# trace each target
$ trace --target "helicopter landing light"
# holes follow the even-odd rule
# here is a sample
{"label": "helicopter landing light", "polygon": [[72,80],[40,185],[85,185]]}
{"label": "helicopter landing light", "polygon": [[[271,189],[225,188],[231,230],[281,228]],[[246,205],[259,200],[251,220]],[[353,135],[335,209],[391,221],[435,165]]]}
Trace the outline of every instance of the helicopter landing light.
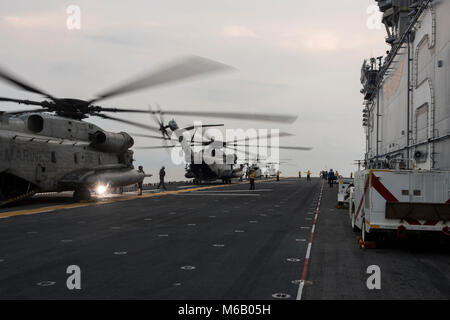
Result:
{"label": "helicopter landing light", "polygon": [[98,195],[103,195],[105,194],[107,190],[107,186],[105,185],[100,184],[99,186],[98,184],[95,190]]}

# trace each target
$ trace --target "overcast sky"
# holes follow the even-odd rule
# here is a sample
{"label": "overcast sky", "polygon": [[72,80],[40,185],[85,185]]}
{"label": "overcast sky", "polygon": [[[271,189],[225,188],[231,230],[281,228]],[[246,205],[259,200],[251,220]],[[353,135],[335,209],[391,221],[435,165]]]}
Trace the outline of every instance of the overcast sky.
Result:
{"label": "overcast sky", "polygon": [[[0,65],[57,96],[88,99],[105,89],[187,54],[203,56],[235,67],[236,71],[131,94],[105,101],[102,106],[144,108],[157,101],[165,109],[257,112],[298,114],[298,119],[293,125],[181,117],[176,119],[182,126],[197,120],[211,123],[224,122],[228,128],[275,128],[292,133],[297,136],[281,139],[281,145],[314,147],[312,151],[281,152],[281,158],[290,158],[293,165],[280,168],[284,175],[296,175],[299,169],[303,171],[310,170],[315,174],[324,168],[332,168],[346,175],[357,168],[351,165],[354,159],[362,159],[364,150],[364,133],[361,125],[362,97],[360,93],[360,68],[364,58],[385,53],[384,30],[368,28],[367,23],[371,16],[367,10],[376,3],[372,0],[334,0],[312,1],[286,0],[273,1],[265,0],[216,1],[209,0],[123,1],[63,1],[59,0],[37,1],[0,1]],[[136,164],[143,164],[147,171],[156,174],[161,165],[167,165],[169,178],[181,178],[184,169],[170,164],[169,155],[164,150],[135,151]],[[67,7],[73,4],[81,8],[81,30],[67,30]],[[34,99],[40,98],[13,88],[0,82],[0,96]],[[137,132],[142,131],[105,120],[91,119],[106,130]],[[136,145],[159,145],[159,141],[136,139]],[[151,121],[149,117],[131,115],[126,118],[147,122]],[[3,103],[0,109],[9,110],[17,107]]]}

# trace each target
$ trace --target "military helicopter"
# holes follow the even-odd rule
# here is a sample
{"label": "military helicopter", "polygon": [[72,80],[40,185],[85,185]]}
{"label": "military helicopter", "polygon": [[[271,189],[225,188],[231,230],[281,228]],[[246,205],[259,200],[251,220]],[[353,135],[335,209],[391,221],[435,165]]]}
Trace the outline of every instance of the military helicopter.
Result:
{"label": "military helicopter", "polygon": [[[154,111],[135,109],[106,108],[97,105],[98,101],[136,91],[199,76],[233,69],[227,65],[201,57],[189,56],[129,82],[106,91],[89,100],[56,97],[46,92],[10,73],[0,69],[0,79],[20,89],[46,97],[44,101],[37,101],[0,97],[0,101],[40,107],[29,111],[0,112],[0,206],[5,204],[31,196],[38,192],[74,191],[74,199],[90,199],[90,191],[94,189],[103,190],[107,187],[116,188],[141,182],[146,174],[133,168],[133,138],[126,132],[110,132],[83,120],[92,116],[114,121],[148,130],[159,132],[162,128],[108,115],[107,113],[159,113]],[[225,118],[259,118],[255,114],[175,110],[164,112],[176,115],[207,116],[217,116]],[[292,117],[277,115],[262,115],[261,118],[270,118],[276,121],[292,121]],[[176,124],[171,124],[173,129],[177,128]]]}
{"label": "military helicopter", "polygon": [[275,177],[281,165],[293,166],[293,165],[285,161],[292,160],[290,159],[280,159],[280,161],[276,162],[265,162],[265,171],[264,176],[265,174],[266,178],[271,177]]}
{"label": "military helicopter", "polygon": [[[158,119],[155,115],[155,119],[160,128],[163,139],[175,142],[170,145],[136,147],[136,149],[141,149],[180,148],[185,155],[186,171],[185,177],[189,179],[193,179],[193,183],[197,184],[207,181],[211,181],[222,180],[222,183],[231,183],[233,178],[241,178],[245,175],[244,168],[247,163],[243,162],[238,165],[238,157],[236,153],[242,153],[248,156],[258,159],[260,156],[245,149],[259,148],[259,145],[250,145],[247,143],[253,140],[266,139],[272,137],[268,134],[252,137],[247,137],[230,141],[219,141],[205,133],[202,137],[202,141],[195,140],[195,132],[192,136],[188,131],[195,130],[199,128],[224,126],[221,124],[193,126],[184,128],[180,128],[175,120],[170,120],[166,126],[162,117]],[[270,121],[285,121],[290,122],[297,117],[289,116],[285,118],[274,118],[270,115],[257,115],[253,114],[249,120]],[[305,147],[288,147],[280,146],[279,149],[305,150],[311,150],[311,148]],[[283,137],[293,135],[285,132],[280,132],[277,137]],[[134,134],[137,136],[152,138],[158,138],[154,136],[141,134]],[[161,116],[165,113],[161,111]],[[260,177],[262,176],[260,168]]]}

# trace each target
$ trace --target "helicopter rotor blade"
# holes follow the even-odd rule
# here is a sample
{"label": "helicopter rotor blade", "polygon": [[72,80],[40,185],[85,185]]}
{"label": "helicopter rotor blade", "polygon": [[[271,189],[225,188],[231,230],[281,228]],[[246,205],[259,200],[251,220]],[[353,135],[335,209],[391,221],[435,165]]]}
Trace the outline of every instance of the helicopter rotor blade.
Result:
{"label": "helicopter rotor blade", "polygon": [[171,145],[167,145],[165,146],[152,146],[144,147],[146,146],[142,147],[134,147],[132,148],[142,150],[153,149],[163,149],[174,148],[177,146]]}
{"label": "helicopter rotor blade", "polygon": [[[237,142],[249,141],[263,139],[269,139],[273,136],[269,133],[269,134],[257,136],[255,137],[249,137],[241,139],[224,141],[225,142],[220,142],[219,140],[215,140],[216,142],[221,143],[225,146],[229,145],[234,146],[235,146]],[[206,145],[211,144],[213,140],[214,139],[207,134],[207,130],[204,134],[204,135],[207,139],[208,140],[203,143]],[[278,137],[294,136],[293,135],[293,134],[285,132],[279,132]],[[243,145],[238,145],[241,146]]]}
{"label": "helicopter rotor blade", "polygon": [[0,68],[0,79],[2,79],[6,82],[8,82],[13,85],[26,91],[42,95],[50,99],[55,101],[57,99],[52,96],[46,92],[33,86],[25,81],[20,79],[16,76],[11,74]]}
{"label": "helicopter rotor blade", "polygon": [[201,128],[214,127],[222,127],[225,125],[223,124],[212,124],[208,125],[197,125],[197,126],[195,125],[187,127],[182,129],[183,130],[189,131],[197,128]]}
{"label": "helicopter rotor blade", "polygon": [[0,101],[6,102],[10,102],[27,105],[43,106],[43,104],[42,102],[27,100],[16,99],[3,97],[0,97]]}
{"label": "helicopter rotor blade", "polygon": [[222,112],[200,111],[195,111],[173,110],[166,110],[161,113],[165,114],[183,116],[213,117],[218,118],[224,118],[244,120],[263,121],[271,122],[292,123],[298,118],[294,115],[270,114],[247,113],[233,112]]}
{"label": "helicopter rotor blade", "polygon": [[[273,136],[270,133],[269,134],[257,136],[255,137],[250,137],[242,139],[233,140],[222,142],[225,144],[230,144],[232,145],[237,142],[248,141],[250,141],[258,139],[269,139]],[[293,134],[285,132],[279,132],[278,137],[294,136],[293,135]]]}
{"label": "helicopter rotor blade", "polygon": [[245,150],[239,150],[241,149],[225,146],[224,147],[224,148],[233,150],[237,152],[243,153],[247,155],[255,158],[256,159],[260,158],[258,154],[255,154]]}
{"label": "helicopter rotor blade", "polygon": [[[283,146],[279,146],[277,148],[279,149],[292,150],[309,151],[313,149],[310,147],[301,147]],[[237,144],[233,144],[233,146],[253,147],[260,147],[257,145],[253,145]],[[268,145],[267,147],[269,147]]]}
{"label": "helicopter rotor blade", "polygon": [[96,101],[112,97],[147,88],[154,87],[169,83],[174,82],[193,77],[215,72],[230,70],[232,69],[230,66],[208,59],[196,56],[189,56],[179,61],[164,67],[156,71],[129,82],[123,85],[118,86],[112,89],[99,94],[98,97],[90,101],[92,103]]}
{"label": "helicopter rotor blade", "polygon": [[151,135],[135,133],[130,133],[131,136],[133,136],[146,138],[157,139],[164,140],[168,140],[179,141],[177,140],[168,138],[160,136],[155,135]]}
{"label": "helicopter rotor blade", "polygon": [[314,148],[308,147],[300,147],[284,146],[280,146],[277,148],[281,149],[290,150],[309,151],[313,149]]}
{"label": "helicopter rotor blade", "polygon": [[156,113],[152,112],[150,115],[151,119],[152,117],[153,119],[160,127],[163,126],[164,126],[164,124],[163,120],[156,115]]}
{"label": "helicopter rotor blade", "polygon": [[163,114],[161,110],[162,110],[159,104],[158,103],[154,103],[156,104],[157,111],[159,115],[159,119],[160,123],[164,124],[165,121],[164,118]]}
{"label": "helicopter rotor blade", "polygon": [[104,114],[92,114],[94,115],[102,118],[119,122],[124,123],[137,127],[151,131],[156,132],[160,132],[160,128],[155,127],[132,121],[119,118],[112,117],[108,115],[108,116]]}
{"label": "helicopter rotor blade", "polygon": [[52,110],[44,109],[31,109],[29,110],[24,110],[9,112],[4,112],[3,115],[15,115],[27,113],[38,113],[50,111]]}
{"label": "helicopter rotor blade", "polygon": [[269,114],[245,113],[233,112],[218,112],[196,111],[172,110],[168,110],[160,111],[136,109],[114,108],[107,108],[99,107],[95,106],[95,111],[122,113],[137,113],[160,114],[161,117],[165,114],[177,116],[209,117],[217,118],[238,119],[242,120],[265,121],[270,122],[293,123],[298,117],[293,115]]}

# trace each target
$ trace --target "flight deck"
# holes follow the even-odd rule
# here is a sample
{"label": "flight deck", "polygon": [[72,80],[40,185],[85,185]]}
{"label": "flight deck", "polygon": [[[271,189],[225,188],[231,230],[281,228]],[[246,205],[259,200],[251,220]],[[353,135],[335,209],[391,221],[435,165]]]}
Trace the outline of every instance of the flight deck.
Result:
{"label": "flight deck", "polygon": [[[450,255],[447,244],[436,238],[420,246],[406,242],[394,242],[382,248],[361,250],[358,246],[357,237],[350,228],[347,210],[336,208],[336,187],[332,188],[318,179],[283,178],[279,181],[271,180],[256,181],[256,191],[250,191],[247,182],[224,185],[173,185],[167,193],[149,190],[141,196],[131,193],[85,202],[68,202],[55,196],[41,197],[0,211],[0,299],[241,299],[285,300],[306,299],[450,299]],[[381,290],[369,290],[366,285],[367,267],[375,264],[381,268]],[[81,271],[81,290],[69,290],[66,284],[68,276],[67,267],[77,265]]]}

